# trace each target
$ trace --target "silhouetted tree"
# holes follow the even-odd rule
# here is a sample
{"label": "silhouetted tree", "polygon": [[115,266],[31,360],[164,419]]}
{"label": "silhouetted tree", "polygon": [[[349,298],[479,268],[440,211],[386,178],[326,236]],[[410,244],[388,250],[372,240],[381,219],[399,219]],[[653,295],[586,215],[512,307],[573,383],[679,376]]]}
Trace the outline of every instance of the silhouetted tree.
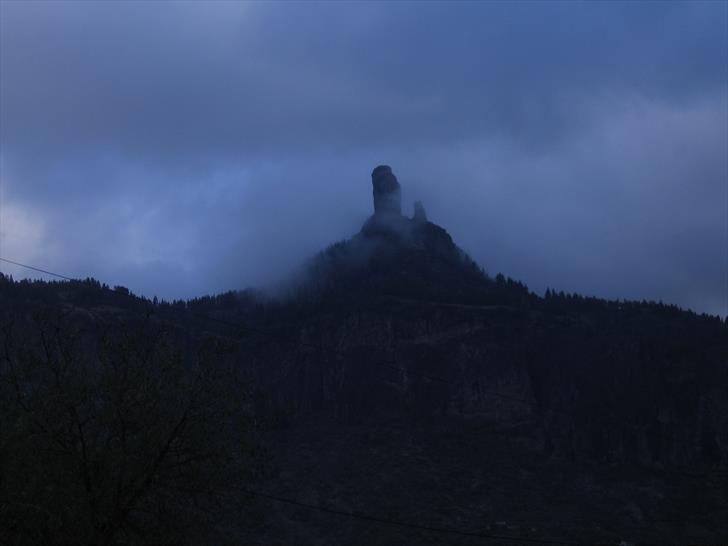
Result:
{"label": "silhouetted tree", "polygon": [[76,311],[62,316],[50,314],[6,323],[1,331],[2,364],[0,368],[0,544],[75,544],[222,543],[224,538],[222,518],[237,506],[238,488],[254,475],[256,456],[249,439],[251,423],[246,407],[246,395],[224,345],[218,339],[186,340],[180,333],[149,320],[136,324],[91,322]]}

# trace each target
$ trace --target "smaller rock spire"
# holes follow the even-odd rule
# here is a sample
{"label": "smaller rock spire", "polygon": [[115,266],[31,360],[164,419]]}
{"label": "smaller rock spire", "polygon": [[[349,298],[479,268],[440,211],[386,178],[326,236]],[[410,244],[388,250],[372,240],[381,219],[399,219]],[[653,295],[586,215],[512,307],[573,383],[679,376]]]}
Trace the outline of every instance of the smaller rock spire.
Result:
{"label": "smaller rock spire", "polygon": [[423,205],[421,201],[416,201],[414,204],[414,213],[413,220],[417,222],[427,222],[427,216]]}

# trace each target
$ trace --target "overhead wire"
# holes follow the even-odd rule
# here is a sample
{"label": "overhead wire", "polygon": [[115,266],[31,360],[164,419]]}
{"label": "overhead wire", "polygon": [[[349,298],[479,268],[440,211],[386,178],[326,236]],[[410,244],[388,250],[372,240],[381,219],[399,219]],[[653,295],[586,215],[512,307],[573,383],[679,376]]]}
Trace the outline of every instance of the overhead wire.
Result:
{"label": "overhead wire", "polygon": [[[321,344],[292,339],[290,336],[265,330],[235,321],[228,320],[185,308],[183,310],[199,318],[228,326],[238,331],[245,331],[286,344],[316,350],[323,355],[332,354],[342,358],[348,356],[345,351],[334,348],[328,348]],[[574,418],[582,418],[583,415],[560,408],[546,407],[536,401],[524,398],[490,389],[481,389],[481,391],[491,396],[505,400],[518,403],[538,409],[544,409],[550,412]],[[369,363],[373,366],[385,368],[402,373],[410,374],[431,381],[451,385],[457,385],[457,381],[417,370],[406,369],[398,365],[394,359],[381,359]],[[56,277],[64,280],[81,282],[81,279],[77,279],[48,270],[0,257],[0,261],[5,262]],[[636,425],[629,423],[624,423],[592,416],[593,420],[609,426],[622,426],[627,428],[634,429]],[[668,471],[662,469],[662,473],[673,474],[697,478],[703,478],[707,476],[674,470]],[[138,297],[131,293],[114,291],[109,289],[112,293],[138,300]],[[476,381],[483,378],[475,378]]]}
{"label": "overhead wire", "polygon": [[574,546],[585,546],[589,543],[543,538],[497,534],[475,531],[466,531],[450,527],[442,527],[408,522],[397,519],[386,518],[358,512],[339,510],[319,505],[302,502],[297,500],[247,489],[241,489],[241,491],[255,497],[263,498],[281,503],[315,510],[335,515],[376,523],[435,533],[453,535],[465,537],[535,544],[544,544]]}
{"label": "overhead wire", "polygon": [[[372,523],[382,524],[415,530],[466,537],[534,544],[546,544],[572,546],[583,544],[578,542],[550,539],[540,539],[531,537],[495,534],[472,531],[465,531],[460,529],[419,524],[391,518],[386,518],[358,512],[346,511],[324,506],[308,503],[292,498],[280,496],[248,488],[244,488],[239,491],[251,496],[265,499],[283,504],[297,506],[329,514],[347,517]],[[80,280],[45,269],[0,257],[1,261],[68,281],[81,282]],[[198,316],[211,320],[215,322],[269,336],[277,335],[270,332],[252,328],[234,322],[200,313],[194,313]],[[323,346],[299,341],[287,340],[293,344],[324,351]],[[128,292],[113,292],[117,294],[138,299]]]}
{"label": "overhead wire", "polygon": [[11,260],[6,258],[0,257],[0,261],[4,262],[31,270],[49,275],[55,277],[70,281],[76,281],[80,280],[71,277],[56,273],[50,271],[26,264]]}
{"label": "overhead wire", "polygon": [[[298,506],[331,514],[350,517],[375,523],[386,524],[436,533],[442,533],[468,537],[529,543],[573,545],[585,543],[551,539],[539,539],[532,537],[514,536],[465,531],[453,528],[438,527],[418,524],[353,512],[349,512],[313,504],[305,503],[296,499],[288,498],[246,488],[243,492],[256,497],[263,498],[285,504]],[[185,307],[182,311],[188,311],[197,317],[229,326],[238,330],[247,331],[292,345],[313,349],[325,354],[333,354],[344,357],[346,352],[332,348],[327,348],[322,345],[293,339],[283,335],[191,310]],[[435,375],[405,369],[397,365],[394,360],[372,362],[372,365],[383,367],[403,373],[410,373],[432,381],[448,384],[455,384],[455,381]],[[68,281],[77,282],[83,281],[56,272],[0,257],[1,261]],[[493,396],[535,407],[539,407],[537,402],[511,395],[486,389],[482,391]],[[695,478],[703,478],[707,476],[675,471],[661,470],[662,474],[673,474]],[[577,414],[556,408],[545,408],[550,411],[576,418]],[[112,293],[138,300],[138,297],[128,292],[120,292],[109,289]]]}

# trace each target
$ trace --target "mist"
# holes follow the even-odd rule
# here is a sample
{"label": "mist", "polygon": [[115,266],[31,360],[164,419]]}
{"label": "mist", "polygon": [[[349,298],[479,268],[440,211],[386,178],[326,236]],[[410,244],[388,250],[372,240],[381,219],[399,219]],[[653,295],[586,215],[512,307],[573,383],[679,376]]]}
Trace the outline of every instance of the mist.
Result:
{"label": "mist", "polygon": [[[2,4],[0,15],[0,256],[76,277],[91,276],[151,297],[186,298],[233,289],[280,284],[322,247],[356,234],[373,211],[370,172],[378,164],[391,164],[402,186],[403,212],[411,216],[414,201],[422,200],[430,220],[442,226],[490,274],[503,273],[542,293],[547,287],[601,297],[658,300],[713,314],[728,314],[728,36],[725,3],[483,4],[365,4],[141,3],[35,2]],[[38,275],[3,263],[2,271],[18,277]]]}

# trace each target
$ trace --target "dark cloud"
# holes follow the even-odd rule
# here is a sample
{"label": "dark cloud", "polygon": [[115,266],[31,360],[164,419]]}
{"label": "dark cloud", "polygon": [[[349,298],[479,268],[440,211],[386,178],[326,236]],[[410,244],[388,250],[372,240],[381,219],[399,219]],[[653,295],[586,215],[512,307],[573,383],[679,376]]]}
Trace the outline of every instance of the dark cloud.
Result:
{"label": "dark cloud", "polygon": [[390,163],[403,184],[405,203],[422,198],[431,217],[446,227],[489,271],[502,271],[541,291],[549,286],[603,296],[662,299],[701,310],[726,313],[728,134],[727,4],[723,3],[378,3],[266,4],[234,2],[99,3],[54,1],[25,3],[5,2],[0,9],[0,154],[4,195],[2,253],[79,275],[90,274],[172,298],[266,282],[284,275],[316,248],[355,232],[371,210],[368,174],[376,163]]}

